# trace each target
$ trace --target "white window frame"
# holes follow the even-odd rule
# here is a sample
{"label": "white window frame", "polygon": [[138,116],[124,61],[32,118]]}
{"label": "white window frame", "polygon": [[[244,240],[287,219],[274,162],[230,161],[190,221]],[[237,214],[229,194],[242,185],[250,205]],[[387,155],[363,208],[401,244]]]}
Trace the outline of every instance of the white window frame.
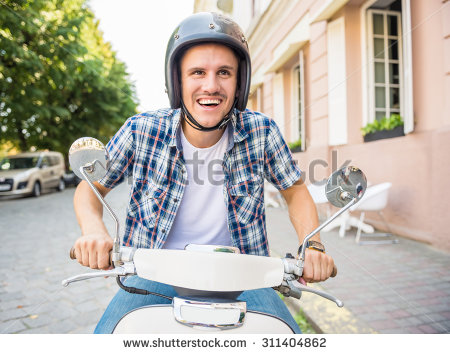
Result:
{"label": "white window frame", "polygon": [[286,136],[285,127],[285,117],[284,94],[284,79],[283,72],[279,72],[274,75],[273,80],[273,107],[274,119],[278,126],[283,136]]}
{"label": "white window frame", "polygon": [[[410,0],[402,0],[402,6],[401,17],[403,40],[402,52],[403,60],[403,66],[401,70],[403,78],[403,97],[400,98],[400,101],[403,106],[401,112],[404,122],[404,134],[411,133],[414,129],[413,100],[413,85],[412,62],[411,18],[411,7]],[[365,126],[369,121],[369,112],[371,111],[368,103],[370,87],[373,83],[369,79],[369,71],[368,46],[369,46],[367,33],[368,23],[367,10],[378,0],[369,0],[361,6],[360,14],[361,34],[361,48],[362,70],[362,101],[363,105],[362,120],[362,125]]]}
{"label": "white window frame", "polygon": [[[291,142],[294,142],[301,138],[301,151],[305,151],[306,147],[305,120],[305,103],[304,66],[304,55],[303,50],[299,50],[299,64],[293,67],[291,75],[292,79],[292,108],[291,131]],[[299,103],[301,107],[299,112]],[[300,95],[299,92],[299,87],[300,89]]]}
{"label": "white window frame", "polygon": [[[385,88],[385,105],[384,109],[386,112],[385,116],[388,117],[394,113],[399,114],[403,117],[404,108],[403,91],[404,87],[403,72],[403,56],[401,16],[401,12],[385,10],[371,9],[367,11],[368,36],[369,70],[369,96],[368,100],[369,106],[369,110],[368,114],[369,122],[373,122],[376,118],[375,93],[376,86]],[[384,30],[384,36],[383,34],[385,52],[383,60],[385,72],[385,80],[384,84],[375,83],[375,64],[377,59],[374,57],[373,44],[374,40],[373,29],[373,14],[383,15]],[[388,45],[389,37],[387,33],[387,22],[384,20],[388,15],[397,17],[398,25],[398,45],[398,60],[389,60],[389,49]],[[389,76],[389,65],[390,61],[399,65],[399,84],[392,84],[386,80]],[[400,107],[391,111],[390,98],[390,87],[399,88],[399,93]]]}

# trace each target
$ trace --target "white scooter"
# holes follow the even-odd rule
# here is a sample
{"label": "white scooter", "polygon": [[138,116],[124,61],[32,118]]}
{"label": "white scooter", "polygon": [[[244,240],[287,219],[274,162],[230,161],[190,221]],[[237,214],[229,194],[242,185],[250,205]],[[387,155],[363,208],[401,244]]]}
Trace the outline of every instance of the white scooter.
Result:
{"label": "white scooter", "polygon": [[[116,233],[111,254],[111,262],[113,269],[82,274],[64,280],[62,284],[66,286],[73,282],[99,277],[116,276],[119,286],[129,292],[144,294],[149,293],[141,289],[129,288],[123,284],[121,279],[126,276],[137,275],[142,278],[172,285],[178,294],[169,305],[155,305],[138,308],[122,317],[116,326],[113,333],[205,333],[205,331],[216,331],[220,333],[293,333],[292,328],[280,318],[254,311],[247,311],[245,302],[236,300],[242,291],[272,287],[285,296],[291,296],[300,299],[302,291],[311,292],[335,302],[339,307],[343,307],[343,302],[329,294],[302,284],[297,281],[302,276],[304,263],[306,242],[319,231],[361,199],[366,189],[366,179],[362,171],[354,167],[347,167],[333,173],[327,182],[326,193],[328,199],[333,205],[343,208],[305,237],[301,253],[297,260],[289,254],[283,259],[268,257],[240,254],[237,248],[225,246],[203,245],[189,245],[183,250],[153,249],[120,247],[119,224],[117,217],[91,182],[104,177],[109,159],[103,143],[93,138],[80,138],[72,144],[69,153],[69,161],[73,171],[87,182],[116,223]],[[70,257],[75,258],[73,248]],[[332,277],[337,272],[335,267]]]}

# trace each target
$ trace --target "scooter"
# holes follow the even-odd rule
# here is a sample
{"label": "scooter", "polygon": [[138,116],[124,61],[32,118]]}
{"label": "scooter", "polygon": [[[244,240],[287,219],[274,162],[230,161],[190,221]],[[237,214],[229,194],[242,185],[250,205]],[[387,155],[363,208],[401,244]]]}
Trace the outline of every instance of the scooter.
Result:
{"label": "scooter", "polygon": [[[63,280],[62,285],[67,286],[71,283],[98,277],[115,276],[120,287],[126,291],[144,295],[149,293],[145,290],[126,287],[121,280],[125,277],[135,275],[145,279],[172,285],[177,293],[170,305],[155,305],[138,308],[124,315],[116,325],[113,333],[181,333],[190,334],[214,331],[221,333],[293,333],[292,328],[282,319],[263,313],[247,310],[246,302],[236,300],[243,291],[255,289],[272,287],[286,297],[292,297],[300,299],[302,292],[310,292],[334,302],[341,308],[344,303],[332,295],[300,283],[298,279],[302,276],[305,258],[305,251],[308,240],[362,198],[367,186],[366,178],[361,170],[355,167],[345,167],[333,173],[328,180],[325,190],[330,203],[341,209],[304,238],[302,250],[297,259],[288,253],[283,259],[278,258],[239,254],[238,248],[227,246],[189,244],[184,250],[130,248],[120,246],[119,220],[92,182],[104,177],[108,166],[108,156],[104,144],[93,138],[80,138],[73,143],[69,152],[69,160],[72,170],[82,179],[86,181],[115,222],[116,232],[110,257],[113,269],[82,274]],[[73,247],[69,255],[75,260]],[[338,269],[334,268],[332,276],[336,275]]]}

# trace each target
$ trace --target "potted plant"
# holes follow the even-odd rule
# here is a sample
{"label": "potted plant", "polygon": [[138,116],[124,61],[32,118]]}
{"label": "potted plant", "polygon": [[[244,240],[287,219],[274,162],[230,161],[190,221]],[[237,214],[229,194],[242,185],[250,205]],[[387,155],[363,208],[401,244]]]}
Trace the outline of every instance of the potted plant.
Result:
{"label": "potted plant", "polygon": [[361,128],[362,133],[364,138],[364,142],[368,142],[383,139],[391,138],[395,137],[404,136],[404,124],[402,119],[399,114],[393,114],[389,117],[384,117],[380,120],[376,120],[372,123],[368,123],[365,127]]}
{"label": "potted plant", "polygon": [[292,153],[301,152],[302,150],[302,146],[301,139],[300,139],[296,141],[291,143],[288,143],[288,145]]}

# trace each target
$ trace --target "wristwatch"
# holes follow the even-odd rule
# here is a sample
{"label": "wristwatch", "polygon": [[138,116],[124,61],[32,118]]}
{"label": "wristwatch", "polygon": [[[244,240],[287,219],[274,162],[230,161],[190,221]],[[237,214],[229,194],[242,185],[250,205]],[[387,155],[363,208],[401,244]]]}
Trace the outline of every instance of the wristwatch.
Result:
{"label": "wristwatch", "polygon": [[[306,246],[306,248],[313,249],[323,253],[325,253],[325,248],[323,244],[317,241],[307,241]],[[298,249],[298,255],[300,255],[302,251],[302,248],[303,244],[301,244]]]}

